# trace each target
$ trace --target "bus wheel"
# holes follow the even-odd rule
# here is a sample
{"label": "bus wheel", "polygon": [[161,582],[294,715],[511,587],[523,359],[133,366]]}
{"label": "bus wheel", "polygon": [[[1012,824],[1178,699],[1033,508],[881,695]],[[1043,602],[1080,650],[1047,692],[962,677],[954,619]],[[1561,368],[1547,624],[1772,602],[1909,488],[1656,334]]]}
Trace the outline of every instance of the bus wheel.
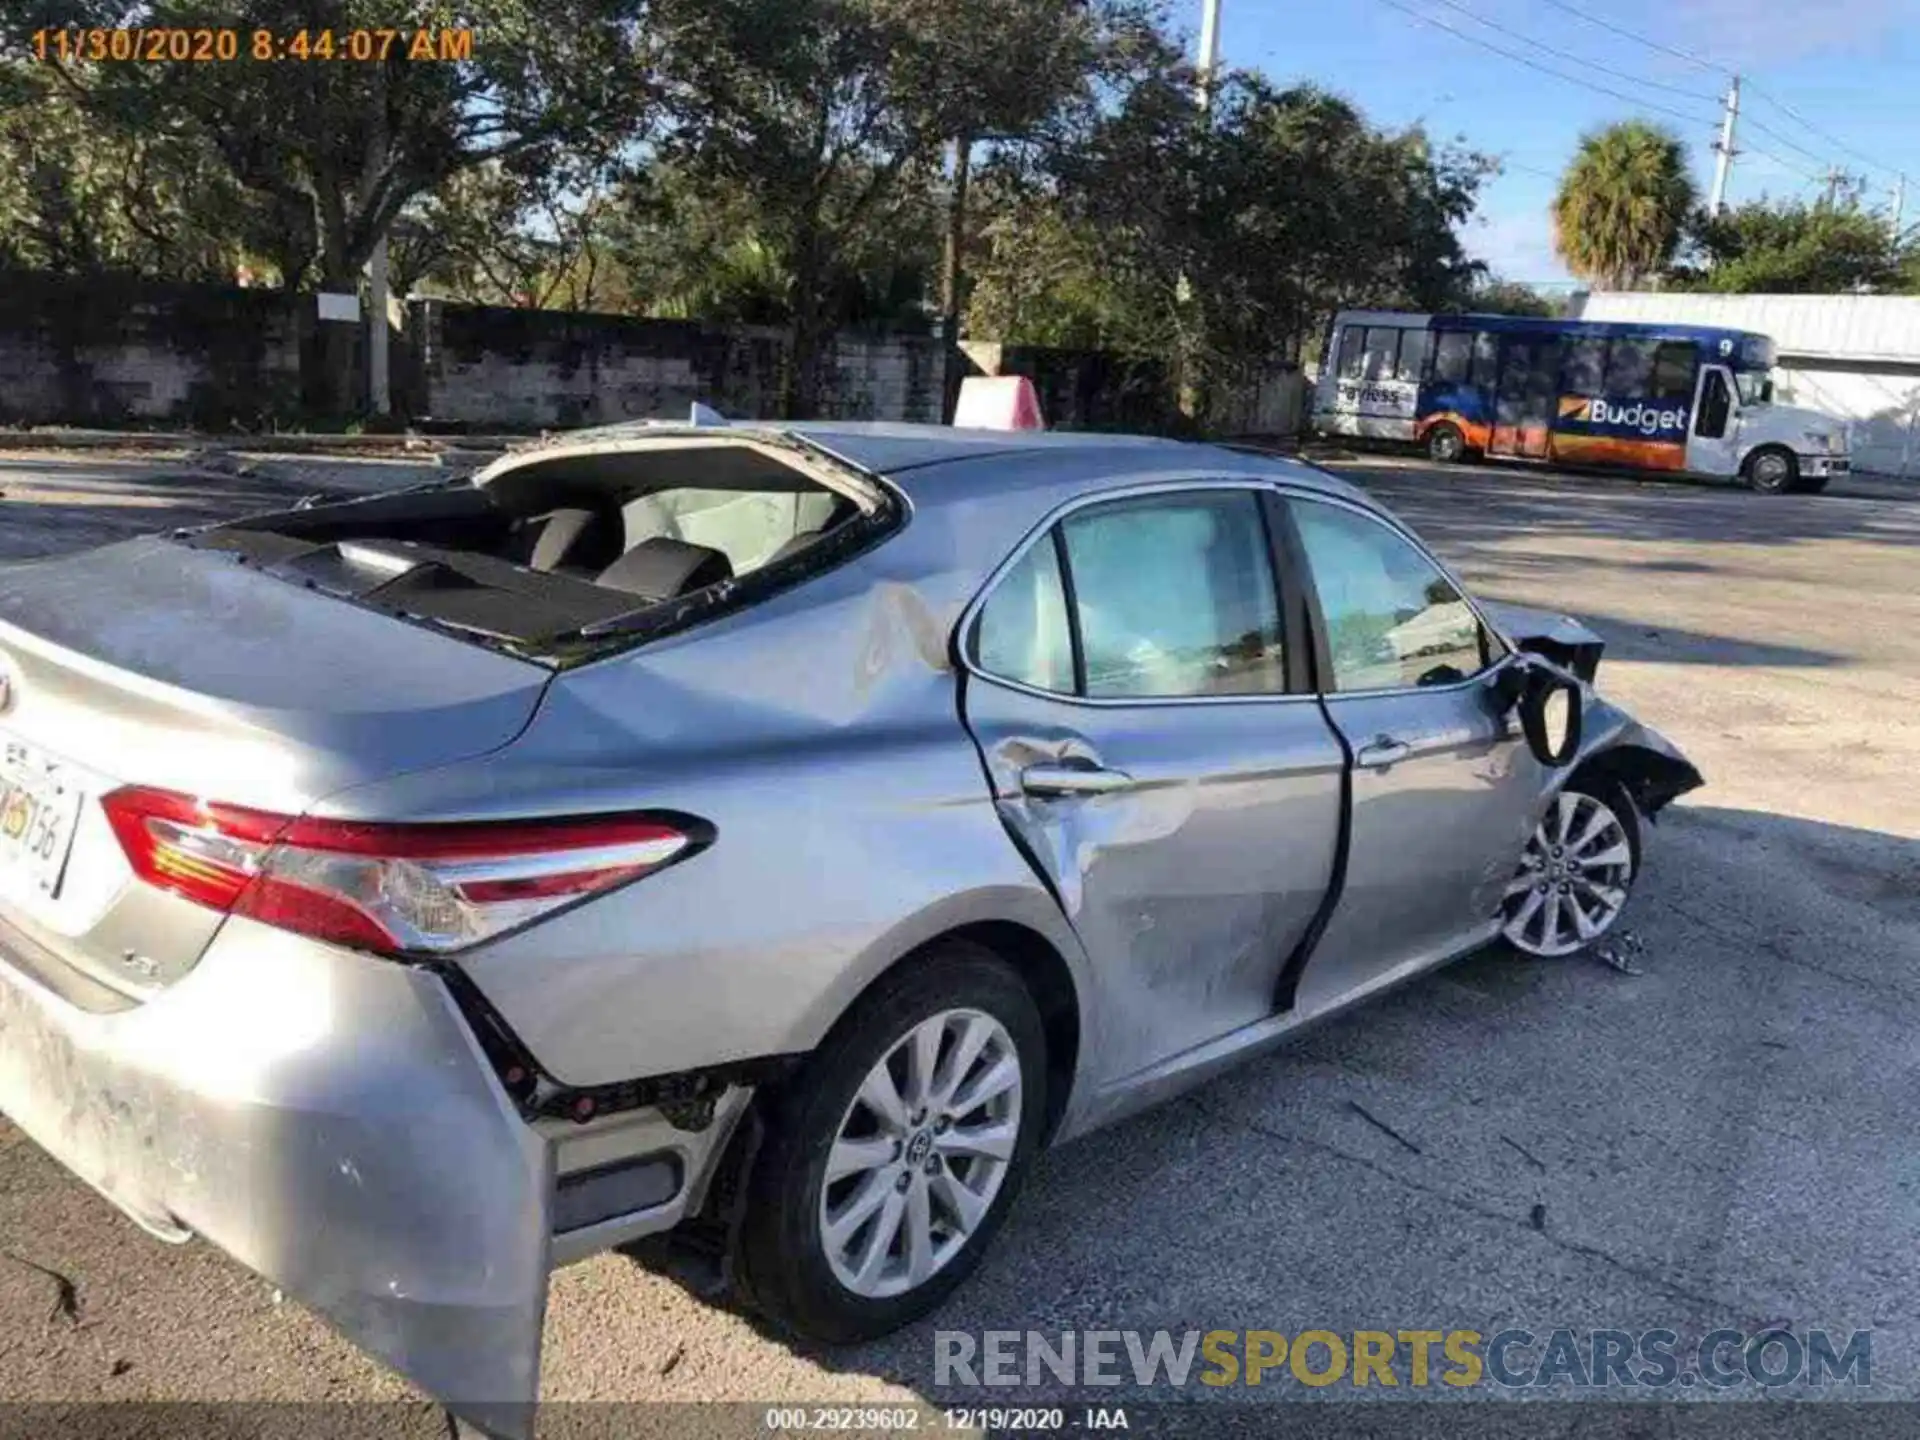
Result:
{"label": "bus wheel", "polygon": [[1465,438],[1459,428],[1450,422],[1441,422],[1430,428],[1426,437],[1426,447],[1429,457],[1436,462],[1445,464],[1458,463],[1467,457],[1467,447]]}
{"label": "bus wheel", "polygon": [[1798,488],[1798,464],[1792,452],[1780,447],[1768,446],[1755,451],[1747,460],[1743,468],[1745,479],[1751,489],[1761,494],[1784,494]]}

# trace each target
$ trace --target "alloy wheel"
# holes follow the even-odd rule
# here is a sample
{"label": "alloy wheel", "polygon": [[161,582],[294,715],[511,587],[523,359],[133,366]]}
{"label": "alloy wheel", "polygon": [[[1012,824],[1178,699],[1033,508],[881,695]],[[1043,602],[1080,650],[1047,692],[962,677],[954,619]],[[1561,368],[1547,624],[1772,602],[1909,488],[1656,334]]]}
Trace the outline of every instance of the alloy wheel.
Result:
{"label": "alloy wheel", "polygon": [[1020,1057],[1004,1024],[979,1009],[949,1009],[917,1023],[872,1067],[841,1119],[829,1153],[819,1212],[820,1239],[834,1275],[844,1287],[866,1298],[887,1298],[915,1289],[959,1255],[990,1210],[1013,1160],[1020,1133],[1022,1094]]}
{"label": "alloy wheel", "polygon": [[1503,901],[1505,939],[1526,954],[1554,958],[1574,953],[1609,931],[1624,907],[1635,873],[1632,846],[1620,817],[1598,797],[1569,789],[1557,797],[1530,839]]}

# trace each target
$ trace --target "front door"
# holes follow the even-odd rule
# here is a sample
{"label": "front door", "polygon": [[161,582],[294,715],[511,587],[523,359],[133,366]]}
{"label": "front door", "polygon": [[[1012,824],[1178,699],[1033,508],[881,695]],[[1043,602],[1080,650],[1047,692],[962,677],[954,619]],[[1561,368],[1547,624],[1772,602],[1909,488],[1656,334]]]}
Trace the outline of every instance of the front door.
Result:
{"label": "front door", "polygon": [[1331,878],[1340,826],[1342,750],[1306,680],[1304,625],[1282,626],[1283,580],[1273,560],[1264,492],[1225,483],[1106,501],[1069,512],[996,580],[970,628],[963,714],[986,763],[1003,823],[1058,895],[1098,974],[1099,1080],[1113,1080],[1270,1015],[1279,974],[1315,915]]}
{"label": "front door", "polygon": [[1701,366],[1696,385],[1692,422],[1686,442],[1686,469],[1698,474],[1731,475],[1738,471],[1738,417],[1734,386],[1730,372],[1718,365]]}
{"label": "front door", "polygon": [[1352,752],[1351,823],[1345,881],[1338,904],[1301,978],[1292,1003],[1302,1014],[1328,1008],[1393,971],[1421,966],[1485,937],[1515,870],[1542,787],[1541,768],[1493,694],[1496,677],[1511,659],[1444,572],[1405,535],[1370,513],[1337,502],[1293,499],[1288,504],[1311,575],[1326,638],[1322,680],[1326,709]]}

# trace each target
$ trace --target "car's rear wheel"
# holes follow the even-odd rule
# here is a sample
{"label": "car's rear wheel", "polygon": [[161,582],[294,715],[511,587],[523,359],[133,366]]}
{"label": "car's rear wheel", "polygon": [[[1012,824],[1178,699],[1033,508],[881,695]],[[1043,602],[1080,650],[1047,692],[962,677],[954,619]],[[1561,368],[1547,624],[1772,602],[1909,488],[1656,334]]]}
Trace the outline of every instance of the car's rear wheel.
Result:
{"label": "car's rear wheel", "polygon": [[1426,434],[1426,449],[1430,458],[1439,463],[1459,463],[1467,458],[1468,450],[1466,439],[1459,427],[1449,422],[1442,421],[1432,426]]}
{"label": "car's rear wheel", "polygon": [[740,1278],[751,1301],[776,1323],[802,1336],[835,1343],[872,1338],[916,1320],[939,1304],[973,1269],[1004,1217],[1038,1145],[1046,1107],[1045,1031],[1033,1000],[1016,972],[998,957],[972,944],[947,943],[881,980],[772,1102],[765,1144],[754,1166],[740,1242]]}
{"label": "car's rear wheel", "polygon": [[1610,781],[1575,777],[1550,804],[1529,840],[1503,903],[1504,935],[1510,946],[1537,958],[1559,958],[1579,953],[1614,930],[1640,871],[1640,838],[1637,812],[1624,788]]}
{"label": "car's rear wheel", "polygon": [[1791,451],[1775,446],[1768,446],[1755,451],[1747,460],[1744,467],[1746,481],[1751,489],[1761,494],[1782,494],[1798,489],[1799,477],[1797,460]]}

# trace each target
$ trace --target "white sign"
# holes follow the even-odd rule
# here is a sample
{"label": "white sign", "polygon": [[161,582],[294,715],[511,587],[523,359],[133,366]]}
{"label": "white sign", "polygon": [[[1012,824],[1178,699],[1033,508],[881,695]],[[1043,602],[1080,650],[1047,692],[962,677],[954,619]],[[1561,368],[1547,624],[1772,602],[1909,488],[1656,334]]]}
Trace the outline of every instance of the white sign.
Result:
{"label": "white sign", "polygon": [[1356,412],[1362,416],[1388,418],[1412,418],[1417,407],[1418,385],[1412,382],[1386,380],[1360,381],[1342,379],[1336,383],[1337,408],[1344,412]]}
{"label": "white sign", "polygon": [[357,294],[347,293],[319,292],[317,296],[318,308],[318,317],[321,321],[356,322],[360,319],[360,303]]}

